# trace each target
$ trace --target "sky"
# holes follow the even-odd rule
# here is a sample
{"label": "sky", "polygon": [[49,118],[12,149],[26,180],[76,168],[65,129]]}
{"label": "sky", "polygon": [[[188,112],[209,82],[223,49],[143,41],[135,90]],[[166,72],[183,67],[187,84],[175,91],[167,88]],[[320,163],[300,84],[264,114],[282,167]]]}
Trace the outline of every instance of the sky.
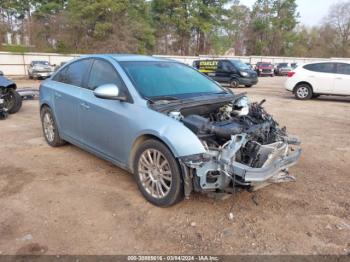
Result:
{"label": "sky", "polygon": [[[314,26],[318,25],[323,18],[327,15],[329,8],[331,5],[337,2],[337,0],[296,0],[298,7],[298,11],[300,15],[299,21],[303,24],[309,26]],[[255,0],[240,0],[240,3],[246,5],[250,7],[254,4]]]}

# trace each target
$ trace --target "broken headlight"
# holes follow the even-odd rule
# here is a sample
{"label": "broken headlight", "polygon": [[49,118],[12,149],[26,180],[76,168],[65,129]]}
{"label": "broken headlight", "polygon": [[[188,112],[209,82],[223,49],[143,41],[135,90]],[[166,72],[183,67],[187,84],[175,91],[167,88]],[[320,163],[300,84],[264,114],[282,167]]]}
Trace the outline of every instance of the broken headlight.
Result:
{"label": "broken headlight", "polygon": [[245,96],[243,96],[235,101],[233,105],[233,112],[235,115],[242,116],[248,115],[249,111],[249,99]]}

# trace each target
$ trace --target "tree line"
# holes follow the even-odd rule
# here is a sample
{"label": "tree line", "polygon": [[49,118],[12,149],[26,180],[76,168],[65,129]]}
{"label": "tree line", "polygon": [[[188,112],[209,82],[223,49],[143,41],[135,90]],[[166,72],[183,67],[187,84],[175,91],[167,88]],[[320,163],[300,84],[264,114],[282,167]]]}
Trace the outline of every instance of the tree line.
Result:
{"label": "tree line", "polygon": [[[0,39],[4,42],[10,37],[19,37],[25,50],[34,51],[69,53],[87,53],[118,52],[152,54],[185,55],[196,55],[203,54],[222,55],[226,54],[319,57],[348,57],[350,53],[350,0],[336,3],[330,8],[329,13],[318,26],[308,27],[299,23],[296,0],[256,0],[251,9],[237,0],[0,0]],[[1,45],[0,49],[5,50],[12,47]]]}

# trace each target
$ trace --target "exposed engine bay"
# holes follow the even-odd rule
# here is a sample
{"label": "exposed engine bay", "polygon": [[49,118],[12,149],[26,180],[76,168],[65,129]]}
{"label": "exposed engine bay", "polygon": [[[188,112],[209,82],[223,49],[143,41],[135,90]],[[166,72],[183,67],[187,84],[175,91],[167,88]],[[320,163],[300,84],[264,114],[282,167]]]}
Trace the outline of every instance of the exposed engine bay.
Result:
{"label": "exposed engine bay", "polygon": [[248,98],[243,94],[235,96],[234,101],[208,104],[168,112],[169,116],[181,122],[199,138],[206,150],[206,154],[181,159],[181,163],[189,169],[185,179],[185,192],[187,196],[192,189],[199,191],[232,192],[238,186],[253,190],[257,189],[272,183],[295,181],[294,177],[288,174],[288,167],[295,164],[300,157],[301,152],[299,139],[288,137],[286,128],[280,128],[278,123],[265,110],[262,106],[265,100],[259,103],[249,103]]}

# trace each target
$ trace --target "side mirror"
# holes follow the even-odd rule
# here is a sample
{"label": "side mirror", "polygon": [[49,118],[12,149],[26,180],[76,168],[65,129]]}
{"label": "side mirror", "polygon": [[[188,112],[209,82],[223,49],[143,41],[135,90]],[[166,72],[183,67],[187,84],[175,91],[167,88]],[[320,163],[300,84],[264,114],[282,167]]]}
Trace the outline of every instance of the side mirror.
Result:
{"label": "side mirror", "polygon": [[2,71],[0,71],[0,76],[3,76],[4,75]]}
{"label": "side mirror", "polygon": [[115,100],[126,101],[127,99],[126,95],[122,93],[118,87],[114,84],[103,84],[95,89],[94,92],[93,92],[96,97],[103,99],[108,99]]}

